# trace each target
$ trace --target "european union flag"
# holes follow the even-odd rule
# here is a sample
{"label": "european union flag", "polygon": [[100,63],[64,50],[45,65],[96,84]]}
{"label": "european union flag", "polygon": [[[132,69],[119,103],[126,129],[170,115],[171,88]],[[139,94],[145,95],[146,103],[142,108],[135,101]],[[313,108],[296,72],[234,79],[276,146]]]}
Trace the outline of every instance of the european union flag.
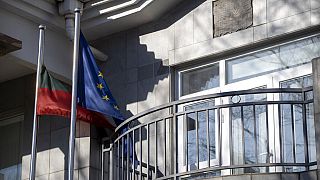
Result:
{"label": "european union flag", "polygon": [[107,116],[111,116],[116,121],[111,123],[115,126],[120,124],[124,119],[119,110],[119,108],[109,89],[106,82],[103,77],[103,75],[96,63],[93,54],[82,33],[80,33],[79,47],[78,82],[78,90],[77,95],[78,99],[78,104],[83,107],[87,109],[101,113]]}

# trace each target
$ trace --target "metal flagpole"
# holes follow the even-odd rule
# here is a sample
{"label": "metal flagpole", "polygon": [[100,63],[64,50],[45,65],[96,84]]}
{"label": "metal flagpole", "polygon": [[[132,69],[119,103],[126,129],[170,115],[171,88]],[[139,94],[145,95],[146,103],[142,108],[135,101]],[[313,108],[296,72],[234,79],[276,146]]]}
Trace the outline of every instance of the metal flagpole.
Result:
{"label": "metal flagpole", "polygon": [[39,47],[38,51],[37,70],[36,83],[34,111],[33,126],[32,139],[31,158],[30,165],[30,169],[29,180],[33,180],[35,179],[36,163],[36,156],[37,132],[38,123],[37,110],[38,90],[40,81],[41,72],[41,68],[43,63],[44,43],[44,32],[46,28],[44,25],[40,25],[39,28],[40,32],[39,37]]}
{"label": "metal flagpole", "polygon": [[76,109],[77,101],[76,103],[77,98],[77,94],[78,68],[78,62],[79,44],[80,24],[80,17],[81,9],[76,7],[75,12],[75,29],[74,38],[73,57],[73,61],[72,82],[72,92],[71,113],[71,121],[70,128],[69,143],[69,147],[68,168],[68,180],[73,180],[74,162],[74,154],[75,140],[76,120]]}

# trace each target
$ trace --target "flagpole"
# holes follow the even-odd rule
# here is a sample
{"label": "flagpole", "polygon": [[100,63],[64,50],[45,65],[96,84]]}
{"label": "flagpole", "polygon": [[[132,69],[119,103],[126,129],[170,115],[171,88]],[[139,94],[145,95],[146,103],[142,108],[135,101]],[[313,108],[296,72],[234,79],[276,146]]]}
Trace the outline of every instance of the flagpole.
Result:
{"label": "flagpole", "polygon": [[73,180],[74,162],[74,154],[75,140],[76,120],[76,109],[77,101],[76,103],[77,97],[77,92],[78,62],[79,43],[80,25],[80,16],[81,10],[80,8],[76,8],[74,12],[75,12],[75,29],[74,38],[73,57],[73,61],[72,82],[72,92],[71,113],[70,132],[69,139],[69,143],[68,172],[68,180]]}
{"label": "flagpole", "polygon": [[36,84],[35,93],[34,110],[33,123],[32,142],[31,154],[30,167],[29,180],[33,180],[35,179],[36,163],[36,157],[37,153],[36,149],[37,141],[37,130],[38,124],[37,109],[38,91],[40,80],[41,72],[41,68],[43,63],[44,43],[44,32],[47,26],[41,25],[39,27],[40,32],[39,35],[39,41],[37,67]]}

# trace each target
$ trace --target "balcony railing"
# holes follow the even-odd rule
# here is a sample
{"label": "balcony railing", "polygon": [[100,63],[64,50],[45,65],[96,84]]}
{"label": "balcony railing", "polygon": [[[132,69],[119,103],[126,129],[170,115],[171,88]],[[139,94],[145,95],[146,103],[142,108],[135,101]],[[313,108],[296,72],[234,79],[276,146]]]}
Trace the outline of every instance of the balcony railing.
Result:
{"label": "balcony railing", "polygon": [[312,87],[304,88],[259,89],[229,92],[207,95],[176,101],[153,108],[129,118],[116,129],[113,137],[105,141],[103,146],[102,167],[102,179],[188,179],[249,173],[289,172],[306,171],[316,167],[315,140],[315,135],[313,113],[313,94]]}

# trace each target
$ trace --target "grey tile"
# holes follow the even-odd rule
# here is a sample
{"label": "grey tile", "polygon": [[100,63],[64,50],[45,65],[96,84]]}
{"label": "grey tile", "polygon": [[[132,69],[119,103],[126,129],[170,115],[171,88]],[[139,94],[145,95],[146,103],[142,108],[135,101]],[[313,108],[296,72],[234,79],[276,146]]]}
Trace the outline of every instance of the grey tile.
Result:
{"label": "grey tile", "polygon": [[127,92],[125,96],[126,96],[126,116],[129,117],[133,115],[137,114],[137,110],[138,94],[138,85],[136,81],[135,83],[133,83],[127,84],[126,88]]}
{"label": "grey tile", "polygon": [[254,39],[254,41],[257,41],[267,38],[267,25],[265,24],[260,25],[255,27],[253,27],[254,31],[253,33]]}
{"label": "grey tile", "polygon": [[68,142],[69,132],[69,128],[62,128],[64,129],[59,129],[51,132],[51,136],[50,153],[50,173],[56,172],[59,171],[66,169],[66,165],[65,162],[67,162]]}
{"label": "grey tile", "polygon": [[320,24],[320,8],[312,10],[311,11],[311,25],[316,25]]}
{"label": "grey tile", "polygon": [[311,10],[310,9],[310,0],[302,0],[304,1],[298,0],[287,0],[287,3],[289,7],[289,12],[288,14],[289,16],[297,14]]}
{"label": "grey tile", "polygon": [[190,13],[186,15],[175,23],[175,34],[175,48],[178,48],[193,44],[193,37],[194,31],[193,26],[194,28],[193,16],[193,12],[190,12]]}
{"label": "grey tile", "polygon": [[195,43],[207,40],[213,38],[213,25],[212,6],[212,2],[208,1],[198,6],[194,11],[194,43]]}
{"label": "grey tile", "polygon": [[99,142],[95,139],[90,139],[90,167],[96,168],[97,169],[101,168],[101,146]]}
{"label": "grey tile", "polygon": [[281,180],[281,175],[279,174],[253,174],[252,176],[252,180],[266,180],[264,179],[273,180]]}
{"label": "grey tile", "polygon": [[[37,176],[36,175],[35,180],[49,180],[49,174],[44,174],[46,175]],[[1,178],[0,177],[0,179],[1,179]]]}
{"label": "grey tile", "polygon": [[83,138],[79,138],[80,143],[79,146],[78,165],[79,168],[88,167],[90,164],[90,137],[81,137]]}
{"label": "grey tile", "polygon": [[155,97],[153,92],[154,84],[154,79],[152,78],[150,79],[148,79],[141,81],[138,82],[138,113],[146,110],[151,108],[155,106]]}
{"label": "grey tile", "polygon": [[132,29],[127,32],[127,43],[126,47],[127,55],[126,60],[127,58],[127,63],[126,67],[128,68],[132,68],[137,67],[138,63],[138,52],[139,38],[138,34],[137,29]]}
{"label": "grey tile", "polygon": [[303,13],[292,16],[282,19],[272,22],[267,24],[268,37],[274,36],[293,31],[304,28],[310,26],[310,11]]}
{"label": "grey tile", "polygon": [[49,174],[49,160],[50,142],[50,133],[45,133],[47,134],[40,134],[38,135],[37,144],[37,150],[36,169],[36,176],[40,176],[45,174]]}
{"label": "grey tile", "polygon": [[282,173],[281,176],[281,180],[299,180],[299,174],[297,173]]}
{"label": "grey tile", "polygon": [[266,23],[267,17],[267,0],[254,0],[252,1],[253,9],[253,26],[254,26]]}
{"label": "grey tile", "polygon": [[[172,64],[177,64],[195,59],[214,53],[214,45],[215,45],[214,41],[219,38],[214,38],[214,39],[202,42],[188,46],[187,46],[174,50],[174,63]],[[171,61],[170,63],[172,63]]]}
{"label": "grey tile", "polygon": [[79,174],[78,177],[79,180],[90,180],[89,167],[84,168],[80,169],[78,171]]}
{"label": "grey tile", "polygon": [[315,9],[320,8],[320,1],[318,0],[310,0],[311,8],[311,9]]}
{"label": "grey tile", "polygon": [[39,128],[38,129],[38,134],[49,133],[51,128],[50,126],[51,122],[50,123],[50,118],[47,117],[49,116],[40,116],[38,123]]}
{"label": "grey tile", "polygon": [[226,176],[221,179],[225,180],[251,180],[251,179],[250,175],[237,175],[235,176]]}
{"label": "grey tile", "polygon": [[157,61],[159,62],[155,62],[154,65],[154,77],[160,76],[163,75],[167,75],[169,72],[169,68],[168,66],[163,64],[165,62],[161,61]]}
{"label": "grey tile", "polygon": [[155,93],[155,104],[156,106],[161,105],[167,103],[169,103],[170,89],[169,90],[170,85],[169,78],[168,76],[162,76],[161,78],[159,77],[155,80],[158,82],[154,89]]}
{"label": "grey tile", "polygon": [[59,172],[50,173],[49,175],[49,179],[52,180],[67,180],[68,175],[67,177],[67,171],[57,171]]}
{"label": "grey tile", "polygon": [[138,69],[136,68],[130,68],[132,69],[127,69],[125,73],[126,73],[126,82],[129,83],[136,82],[138,79]]}
{"label": "grey tile", "polygon": [[304,172],[300,173],[300,180],[317,180],[317,173],[314,169],[314,171]]}
{"label": "grey tile", "polygon": [[267,22],[269,22],[280,19],[285,18],[289,16],[290,7],[288,5],[287,0],[267,0]]}
{"label": "grey tile", "polygon": [[79,131],[80,129],[79,136],[80,137],[90,137],[90,123],[82,121],[79,121],[79,127],[80,125]]}
{"label": "grey tile", "polygon": [[138,68],[138,80],[141,81],[147,79],[152,78],[154,73],[154,67],[153,63],[151,64],[145,65]]}
{"label": "grey tile", "polygon": [[170,50],[169,53],[169,65],[173,65],[175,62],[175,55],[174,57],[175,51],[174,50]]}
{"label": "grey tile", "polygon": [[175,32],[175,28],[174,24],[169,27],[168,28],[168,51],[171,50],[173,50],[175,46],[174,41]]}
{"label": "grey tile", "polygon": [[51,131],[58,130],[56,129],[61,129],[67,127],[71,126],[70,125],[70,120],[67,118],[55,116],[47,116],[47,119],[51,122],[50,127],[51,125]]}
{"label": "grey tile", "polygon": [[21,179],[27,179],[29,177],[30,167],[30,163],[31,155],[29,154],[27,155],[23,155],[22,158],[21,173]]}

